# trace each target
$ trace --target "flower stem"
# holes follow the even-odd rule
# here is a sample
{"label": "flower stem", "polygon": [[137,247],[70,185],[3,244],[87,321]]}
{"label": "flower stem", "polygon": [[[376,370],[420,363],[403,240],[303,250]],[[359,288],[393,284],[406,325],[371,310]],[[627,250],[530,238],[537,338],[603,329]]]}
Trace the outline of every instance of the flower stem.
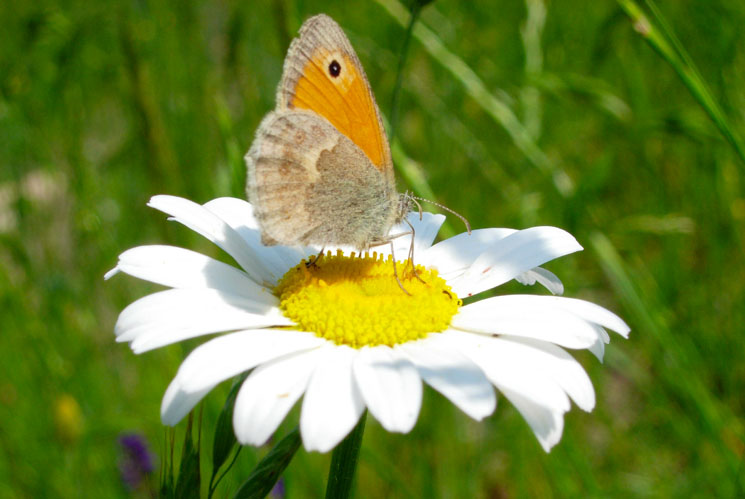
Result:
{"label": "flower stem", "polygon": [[344,499],[350,496],[366,421],[367,410],[362,415],[358,423],[352,431],[333,451],[326,492],[326,499]]}

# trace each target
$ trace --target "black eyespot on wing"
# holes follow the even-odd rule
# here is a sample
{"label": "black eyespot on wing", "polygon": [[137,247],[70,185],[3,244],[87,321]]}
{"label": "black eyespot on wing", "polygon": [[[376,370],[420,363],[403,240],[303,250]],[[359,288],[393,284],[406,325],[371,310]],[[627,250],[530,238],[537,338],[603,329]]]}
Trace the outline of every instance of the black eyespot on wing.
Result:
{"label": "black eyespot on wing", "polygon": [[336,60],[334,60],[329,64],[328,69],[330,75],[335,78],[339,76],[341,72],[341,67],[340,63]]}

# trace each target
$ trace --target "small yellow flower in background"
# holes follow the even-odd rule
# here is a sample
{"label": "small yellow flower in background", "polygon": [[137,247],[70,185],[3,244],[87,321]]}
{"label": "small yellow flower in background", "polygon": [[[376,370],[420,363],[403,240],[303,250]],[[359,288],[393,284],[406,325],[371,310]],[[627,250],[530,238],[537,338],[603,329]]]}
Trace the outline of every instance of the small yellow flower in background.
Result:
{"label": "small yellow flower in background", "polygon": [[[600,359],[609,340],[605,327],[627,337],[630,328],[614,314],[590,302],[556,296],[502,295],[462,305],[462,300],[514,279],[529,286],[538,282],[556,295],[564,292],[560,279],[539,265],[582,248],[572,236],[559,228],[481,229],[432,244],[445,217],[427,213],[408,217],[416,231],[414,249],[422,284],[408,272],[401,276],[412,297],[402,292],[393,275],[387,246],[364,257],[351,257],[348,250],[328,253],[308,269],[302,261],[317,253],[319,248],[264,247],[249,203],[235,198],[220,198],[201,205],[173,196],[154,196],[149,204],[217,244],[237,261],[240,269],[186,249],[167,246],[140,246],[124,252],[107,279],[119,271],[172,288],[139,299],[122,311],[115,328],[118,342],[129,342],[136,354],[190,338],[215,333],[225,333],[199,346],[185,359],[164,397],[160,414],[165,424],[175,425],[217,384],[253,368],[239,391],[234,408],[234,430],[241,444],[263,445],[302,395],[300,429],[306,450],[330,451],[352,430],[366,407],[387,431],[407,433],[414,427],[420,410],[423,380],[471,417],[480,421],[496,409],[495,387],[521,412],[546,452],[561,439],[564,415],[573,400],[582,410],[591,411],[595,403],[594,389],[584,369],[564,349],[588,349]],[[396,254],[407,254],[411,240],[401,237],[394,242]],[[393,227],[391,234],[405,231],[406,227]]]}
{"label": "small yellow flower in background", "polygon": [[75,443],[81,436],[83,429],[83,416],[79,405],[76,399],[72,396],[68,394],[62,394],[55,399],[54,406],[54,419],[56,434],[61,441],[68,443]]}

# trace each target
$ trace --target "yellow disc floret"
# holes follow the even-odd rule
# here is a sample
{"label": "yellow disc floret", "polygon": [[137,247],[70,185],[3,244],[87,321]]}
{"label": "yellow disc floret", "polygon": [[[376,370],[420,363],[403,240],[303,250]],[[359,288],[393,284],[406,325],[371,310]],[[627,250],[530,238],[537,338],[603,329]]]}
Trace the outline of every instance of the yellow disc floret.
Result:
{"label": "yellow disc floret", "polygon": [[347,257],[339,250],[336,255],[327,254],[309,266],[302,262],[288,271],[274,290],[280,301],[280,307],[285,315],[297,323],[298,329],[308,331],[334,342],[357,348],[367,345],[393,345],[424,338],[427,334],[444,331],[462,303],[435,270],[417,266],[415,275],[410,266],[397,261],[398,277],[405,293],[395,277],[391,258],[384,260],[375,253],[359,257]]}

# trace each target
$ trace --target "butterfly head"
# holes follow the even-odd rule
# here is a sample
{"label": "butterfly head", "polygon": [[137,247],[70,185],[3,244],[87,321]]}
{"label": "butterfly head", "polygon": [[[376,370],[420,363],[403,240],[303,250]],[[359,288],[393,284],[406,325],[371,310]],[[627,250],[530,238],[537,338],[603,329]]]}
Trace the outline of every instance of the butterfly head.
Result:
{"label": "butterfly head", "polygon": [[411,210],[413,204],[417,205],[421,216],[422,212],[422,208],[413,196],[411,192],[407,191],[399,194],[399,197],[396,218],[396,223],[401,222],[408,214]]}

